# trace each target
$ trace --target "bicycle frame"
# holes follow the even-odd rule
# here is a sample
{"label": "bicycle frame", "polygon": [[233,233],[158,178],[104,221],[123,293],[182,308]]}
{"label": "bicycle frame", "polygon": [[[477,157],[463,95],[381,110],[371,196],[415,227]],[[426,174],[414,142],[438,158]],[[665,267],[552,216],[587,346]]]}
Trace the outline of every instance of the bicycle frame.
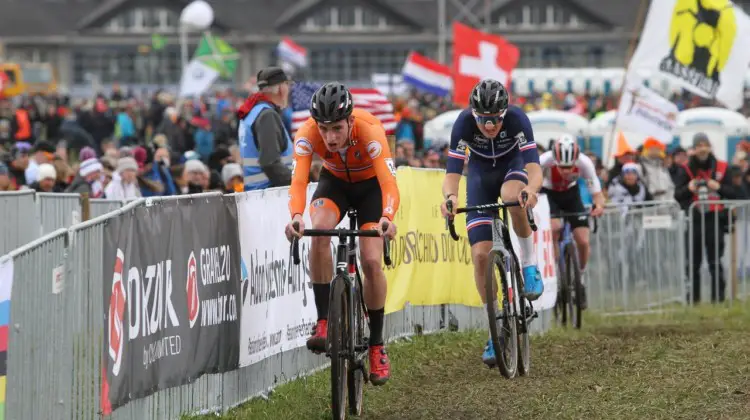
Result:
{"label": "bicycle frame", "polygon": [[[508,228],[504,221],[508,219],[508,207],[519,206],[519,202],[510,202],[502,204],[497,203],[493,204],[481,205],[457,209],[457,213],[466,213],[470,211],[492,211],[493,219],[493,244],[492,251],[500,252],[503,256],[506,262],[506,267],[510,276],[514,274],[510,272],[511,264],[511,259],[519,273],[515,273],[518,280],[517,288],[524,289],[523,276],[520,272],[521,267],[517,256],[513,247]],[[532,231],[536,231],[537,227],[535,223],[532,210],[527,207],[526,212],[528,221]],[[451,235],[454,240],[459,240],[453,223],[447,221],[448,227]],[[513,293],[513,299],[516,305],[520,305],[520,293]],[[530,313],[534,313],[532,301],[526,300],[529,305],[529,309]],[[499,216],[502,211],[502,218]]]}
{"label": "bicycle frame", "polygon": [[[558,256],[558,266],[561,270],[564,266],[564,250],[567,245],[571,243],[574,243],[574,239],[570,223],[566,219],[563,222],[563,229],[560,236],[560,240],[558,246],[559,251]],[[577,259],[577,252],[576,257]]]}
{"label": "bicycle frame", "polygon": [[[339,242],[336,248],[336,263],[334,280],[331,283],[331,288],[334,289],[334,283],[345,279],[346,283],[346,291],[348,295],[348,300],[353,303],[353,300],[358,294],[366,324],[369,320],[369,313],[364,301],[363,292],[363,286],[361,282],[361,274],[357,276],[359,270],[357,264],[357,249],[356,238],[352,236],[345,237],[339,234]],[[350,341],[348,349],[353,349],[353,353],[344,355],[355,363],[359,363],[357,354],[366,352],[368,347],[366,343],[356,343],[356,333],[358,320],[355,313],[355,305],[351,304],[348,308],[349,326],[349,333]],[[348,210],[348,215],[350,222],[349,230],[356,230],[356,212],[352,210]]]}

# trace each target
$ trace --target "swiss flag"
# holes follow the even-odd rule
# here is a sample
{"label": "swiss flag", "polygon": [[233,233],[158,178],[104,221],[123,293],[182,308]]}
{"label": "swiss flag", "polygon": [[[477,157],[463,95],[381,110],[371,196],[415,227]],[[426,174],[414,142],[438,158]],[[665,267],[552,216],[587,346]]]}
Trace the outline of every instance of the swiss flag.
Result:
{"label": "swiss flag", "polygon": [[518,62],[520,53],[518,48],[500,36],[485,33],[455,21],[453,27],[453,62],[454,102],[467,107],[472,88],[483,78],[491,78],[499,81],[508,89],[511,79],[511,74]]}

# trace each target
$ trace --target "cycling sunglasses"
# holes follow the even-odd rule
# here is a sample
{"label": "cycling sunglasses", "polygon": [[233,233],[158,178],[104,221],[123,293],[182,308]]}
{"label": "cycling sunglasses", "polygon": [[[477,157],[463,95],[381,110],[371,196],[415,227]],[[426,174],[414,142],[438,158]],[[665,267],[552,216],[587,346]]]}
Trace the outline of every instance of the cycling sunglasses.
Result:
{"label": "cycling sunglasses", "polygon": [[480,114],[475,113],[474,111],[473,115],[477,123],[481,125],[485,125],[489,124],[493,125],[497,125],[503,122],[506,111],[504,110],[498,115],[492,115],[488,116]]}

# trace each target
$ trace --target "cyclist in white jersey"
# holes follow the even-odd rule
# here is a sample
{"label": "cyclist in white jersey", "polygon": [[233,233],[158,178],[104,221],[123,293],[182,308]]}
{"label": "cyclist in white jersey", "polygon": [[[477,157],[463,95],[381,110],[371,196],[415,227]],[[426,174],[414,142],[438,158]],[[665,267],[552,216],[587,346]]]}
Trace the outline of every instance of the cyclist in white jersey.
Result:
{"label": "cyclist in white jersey", "polygon": [[[560,213],[582,213],[586,211],[582,201],[578,185],[578,181],[581,176],[587,181],[593,200],[594,206],[591,212],[591,217],[599,217],[603,212],[605,200],[594,164],[588,156],[581,154],[575,137],[566,134],[558,138],[551,149],[540,156],[540,165],[545,173],[541,191],[547,195],[551,214]],[[574,240],[578,249],[581,272],[581,280],[584,287],[581,306],[586,309],[587,303],[585,287],[585,272],[590,250],[588,216],[582,215],[574,217],[565,217],[571,226]],[[551,225],[554,243],[559,243],[563,223],[559,218],[551,219]],[[556,261],[559,257],[559,248],[554,246]]]}

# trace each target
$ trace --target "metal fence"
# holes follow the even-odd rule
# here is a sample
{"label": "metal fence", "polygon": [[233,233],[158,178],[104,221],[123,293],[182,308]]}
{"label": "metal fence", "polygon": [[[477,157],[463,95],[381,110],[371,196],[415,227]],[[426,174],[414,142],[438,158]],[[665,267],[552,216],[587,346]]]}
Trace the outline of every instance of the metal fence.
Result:
{"label": "metal fence", "polygon": [[23,190],[11,192],[0,192],[0,245],[0,255],[5,254],[38,238],[61,228],[66,228],[82,221],[85,213],[84,209],[87,204],[91,218],[108,213],[121,207],[124,203],[118,200],[94,199],[82,202],[80,194],[60,193],[37,193],[32,190]]}
{"label": "metal fence", "polygon": [[[700,201],[692,204],[686,212],[674,202],[661,202],[639,207],[629,206],[609,207],[598,221],[598,233],[591,235],[591,254],[586,272],[589,306],[594,311],[612,315],[632,314],[673,310],[694,302],[733,301],[746,298],[750,290],[750,201]],[[723,205],[723,210],[712,206]]]}
{"label": "metal fence", "polygon": [[[102,265],[103,255],[104,229],[109,220],[118,217],[132,217],[135,208],[163,199],[154,198],[130,203],[115,212],[76,225],[68,229],[60,229],[14,251],[7,257],[14,260],[14,278],[7,380],[6,419],[99,419],[103,335],[102,316],[104,312],[102,293],[107,272]],[[145,398],[135,400],[116,410],[110,417],[116,419],[149,418],[179,418],[182,414],[227,410],[282,383],[325,367],[327,359],[303,348],[278,354],[250,366],[222,374],[206,374],[190,384],[163,390]],[[390,339],[446,329],[486,328],[486,315],[482,309],[451,305],[424,307],[409,306],[386,317],[386,335]],[[534,334],[550,329],[553,321],[551,311],[543,311],[531,326]],[[183,201],[185,205],[202,195],[166,198]],[[63,273],[61,289],[59,285],[59,273]],[[58,280],[57,290],[53,285]]]}
{"label": "metal fence", "polygon": [[684,272],[685,262],[684,239],[684,214],[676,202],[657,202],[644,207],[624,206],[608,207],[598,222],[598,233],[590,235],[591,254],[586,272],[589,306],[592,310],[610,313],[634,313],[662,309],[676,303],[684,303]]}

